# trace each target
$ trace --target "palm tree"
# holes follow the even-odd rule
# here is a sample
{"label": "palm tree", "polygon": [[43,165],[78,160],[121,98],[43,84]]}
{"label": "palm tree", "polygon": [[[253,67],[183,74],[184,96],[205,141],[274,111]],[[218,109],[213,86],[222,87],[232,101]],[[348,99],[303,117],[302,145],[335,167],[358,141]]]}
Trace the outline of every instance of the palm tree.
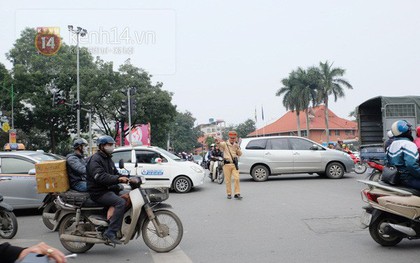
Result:
{"label": "palm tree", "polygon": [[284,86],[276,92],[276,96],[280,96],[284,94],[283,101],[282,100],[283,105],[286,109],[287,110],[291,110],[292,112],[296,112],[297,120],[297,126],[298,136],[301,136],[300,121],[300,112],[302,109],[302,102],[299,96],[300,96],[299,87],[297,84],[296,77],[296,71],[292,71],[289,75],[289,78],[283,78],[281,82]]}
{"label": "palm tree", "polygon": [[314,108],[317,104],[317,95],[316,91],[317,89],[316,80],[316,76],[315,72],[311,69],[307,71],[299,67],[296,72],[296,85],[299,99],[303,109],[304,109],[306,117],[306,124],[307,138],[309,138],[310,132],[310,128],[309,109],[311,102]]}
{"label": "palm tree", "polygon": [[345,80],[341,78],[345,73],[345,70],[341,68],[333,68],[333,63],[329,64],[328,60],[324,63],[320,62],[319,68],[314,68],[310,70],[317,70],[318,79],[317,83],[318,87],[317,94],[318,92],[318,101],[325,103],[325,116],[326,134],[327,144],[329,141],[329,123],[328,114],[329,96],[332,95],[334,96],[334,100],[336,103],[337,98],[341,98],[345,96],[343,88],[344,87],[351,89],[353,88],[351,84]]}

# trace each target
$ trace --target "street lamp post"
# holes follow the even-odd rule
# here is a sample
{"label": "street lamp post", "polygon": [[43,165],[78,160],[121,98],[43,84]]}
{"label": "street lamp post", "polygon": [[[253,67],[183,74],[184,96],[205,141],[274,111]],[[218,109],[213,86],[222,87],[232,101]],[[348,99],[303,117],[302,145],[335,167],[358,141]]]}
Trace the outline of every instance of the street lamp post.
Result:
{"label": "street lamp post", "polygon": [[80,92],[79,73],[79,35],[83,37],[87,34],[87,30],[80,27],[76,27],[78,28],[74,30],[72,25],[68,25],[68,29],[71,33],[76,34],[77,43],[76,47],[77,59],[77,105],[76,103],[77,111],[77,138],[80,138],[80,110],[81,106],[80,97]]}

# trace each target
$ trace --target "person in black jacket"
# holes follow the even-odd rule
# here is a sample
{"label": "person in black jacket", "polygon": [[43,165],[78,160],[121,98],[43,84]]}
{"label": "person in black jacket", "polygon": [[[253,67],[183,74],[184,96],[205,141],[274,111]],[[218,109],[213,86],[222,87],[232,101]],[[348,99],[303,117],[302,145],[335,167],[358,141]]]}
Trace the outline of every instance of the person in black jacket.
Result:
{"label": "person in black jacket", "polygon": [[14,263],[15,261],[24,259],[29,253],[34,253],[44,255],[46,255],[53,260],[58,263],[63,263],[67,262],[65,256],[62,252],[57,249],[50,246],[43,242],[33,246],[26,248],[12,245],[8,242],[0,244],[0,262],[5,263]]}
{"label": "person in black jacket", "polygon": [[112,159],[111,159],[114,148],[115,142],[113,138],[109,136],[102,136],[97,140],[98,152],[91,156],[87,164],[87,183],[88,191],[92,200],[102,205],[109,207],[113,206],[115,209],[113,214],[110,219],[108,229],[104,232],[103,236],[111,242],[115,244],[121,244],[122,242],[118,240],[116,235],[118,230],[121,228],[125,207],[125,200],[117,194],[122,189],[118,187],[119,183],[129,183],[129,178],[121,176],[120,175]]}
{"label": "person in black jacket", "polygon": [[69,177],[70,188],[80,192],[87,192],[86,169],[86,161],[84,157],[84,153],[86,148],[88,144],[86,140],[82,138],[75,140],[73,144],[74,152],[66,156],[66,160],[68,177]]}

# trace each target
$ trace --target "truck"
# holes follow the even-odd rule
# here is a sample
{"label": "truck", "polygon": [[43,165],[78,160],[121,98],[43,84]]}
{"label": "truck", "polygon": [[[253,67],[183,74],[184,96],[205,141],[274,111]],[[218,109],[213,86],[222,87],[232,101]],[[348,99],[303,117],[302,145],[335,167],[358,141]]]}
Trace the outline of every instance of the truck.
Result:
{"label": "truck", "polygon": [[[414,128],[420,123],[420,96],[410,96],[392,97],[378,96],[365,101],[356,108],[359,133],[359,137],[360,145],[381,145],[387,138],[387,131],[391,129],[391,124],[398,120],[405,120],[412,124]],[[413,135],[415,138],[415,128],[413,130]]]}

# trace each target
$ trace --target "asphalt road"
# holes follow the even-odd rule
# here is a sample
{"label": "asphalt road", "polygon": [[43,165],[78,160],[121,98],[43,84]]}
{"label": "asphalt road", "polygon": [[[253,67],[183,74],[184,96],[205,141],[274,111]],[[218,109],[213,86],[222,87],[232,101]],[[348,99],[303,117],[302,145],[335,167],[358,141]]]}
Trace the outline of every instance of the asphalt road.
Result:
{"label": "asphalt road", "polygon": [[[184,227],[184,236],[179,247],[170,253],[158,254],[148,249],[141,237],[127,245],[113,248],[102,245],[96,245],[88,252],[69,262],[133,262],[156,263],[169,262],[174,263],[203,262],[418,262],[420,242],[405,240],[395,247],[389,248],[381,247],[372,240],[367,229],[360,229],[359,217],[364,204],[360,197],[360,191],[363,187],[356,179],[363,179],[364,175],[350,174],[339,180],[323,179],[316,176],[302,174],[295,175],[272,177],[266,182],[259,183],[252,181],[249,175],[241,175],[241,192],[244,197],[242,201],[226,199],[225,186],[212,183],[207,179],[204,185],[187,194],[171,193],[168,201],[181,219]],[[39,214],[33,211],[18,211],[19,230],[17,236],[9,242],[17,245],[28,246],[42,240],[64,251],[58,238],[58,233],[49,231],[43,224]]]}

